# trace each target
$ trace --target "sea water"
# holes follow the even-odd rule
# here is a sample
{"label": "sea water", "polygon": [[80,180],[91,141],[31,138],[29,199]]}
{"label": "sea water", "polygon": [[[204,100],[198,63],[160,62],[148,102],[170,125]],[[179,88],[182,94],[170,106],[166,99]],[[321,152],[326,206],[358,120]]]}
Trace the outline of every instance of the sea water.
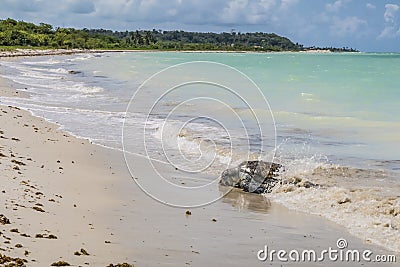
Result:
{"label": "sea water", "polygon": [[[228,166],[233,166],[248,158],[277,161],[286,167],[282,177],[287,180],[310,181],[318,186],[311,188],[289,185],[283,186],[268,196],[291,208],[321,215],[343,225],[355,235],[393,250],[400,251],[400,122],[400,54],[384,53],[345,53],[335,54],[283,53],[193,53],[171,52],[125,52],[119,53],[100,53],[64,56],[22,58],[1,62],[1,75],[18,83],[30,94],[30,98],[1,98],[1,103],[19,106],[60,125],[64,129],[79,137],[88,138],[95,143],[115,149],[124,149],[123,140],[129,152],[172,164],[177,168],[195,172],[207,173],[214,180]],[[221,93],[214,85],[199,83],[185,85],[184,90],[170,91],[172,84],[192,79],[211,79],[236,88],[237,96],[251,104],[265,97],[266,105],[257,107],[258,120],[255,125],[251,120],[251,108],[231,99],[232,93]],[[183,64],[169,72],[153,75],[178,64]],[[124,123],[130,127],[122,136]]]}

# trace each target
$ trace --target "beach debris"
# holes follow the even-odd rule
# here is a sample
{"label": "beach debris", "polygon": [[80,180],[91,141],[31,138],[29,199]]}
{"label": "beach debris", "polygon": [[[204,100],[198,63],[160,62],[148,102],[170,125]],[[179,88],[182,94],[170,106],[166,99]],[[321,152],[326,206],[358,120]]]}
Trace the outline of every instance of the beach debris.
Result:
{"label": "beach debris", "polygon": [[39,233],[35,235],[35,238],[39,238],[54,239],[58,239],[58,237],[52,234],[47,235],[45,234],[41,234]]}
{"label": "beach debris", "polygon": [[41,208],[37,206],[35,206],[31,208],[39,212],[44,212],[46,211]]}
{"label": "beach debris", "polygon": [[118,264],[110,264],[107,266],[105,267],[135,267],[134,265],[126,263],[120,263]]}
{"label": "beach debris", "polygon": [[316,185],[309,181],[308,181],[296,176],[294,176],[282,182],[282,184],[288,185],[292,185],[292,186],[287,188],[283,190],[286,190],[288,192],[294,191],[295,187],[293,187],[293,186],[300,187],[308,188],[315,187]]}
{"label": "beach debris", "polygon": [[19,267],[26,266],[25,263],[27,263],[27,260],[18,258],[14,258],[4,255],[3,256],[0,252],[0,264],[3,266],[14,266]]}
{"label": "beach debris", "polygon": [[279,173],[285,170],[282,165],[277,163],[261,161],[243,161],[238,167],[225,170],[221,175],[220,184],[226,186],[231,186],[242,189],[243,191],[261,194],[262,193],[270,193],[274,187],[278,185],[282,181],[279,178]]}
{"label": "beach debris", "polygon": [[55,262],[50,265],[52,266],[69,266],[71,265],[67,262],[63,261],[57,261],[59,262]]}
{"label": "beach debris", "polygon": [[82,254],[83,255],[89,256],[90,255],[85,249],[81,248],[80,251]]}
{"label": "beach debris", "polygon": [[2,225],[9,224],[10,224],[10,220],[5,216],[6,215],[0,214],[0,222]]}
{"label": "beach debris", "polygon": [[13,163],[21,166],[25,166],[26,164],[20,161],[18,161],[14,159],[10,161]]}
{"label": "beach debris", "polygon": [[340,204],[350,203],[351,201],[351,199],[347,197],[344,198],[339,200],[338,199],[337,203]]}
{"label": "beach debris", "polygon": [[81,248],[80,251],[77,251],[73,254],[78,256],[82,255],[89,256],[90,254],[83,248]]}

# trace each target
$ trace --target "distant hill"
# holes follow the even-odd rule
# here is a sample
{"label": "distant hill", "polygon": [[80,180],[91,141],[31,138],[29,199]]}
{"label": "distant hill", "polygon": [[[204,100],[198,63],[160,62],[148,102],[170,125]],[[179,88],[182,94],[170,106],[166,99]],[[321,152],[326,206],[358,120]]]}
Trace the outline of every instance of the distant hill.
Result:
{"label": "distant hill", "polygon": [[0,20],[0,46],[7,47],[23,47],[58,48],[71,49],[75,48],[82,49],[138,49],[161,50],[211,50],[234,51],[296,51],[318,49],[322,49],[334,51],[356,51],[356,50],[345,48],[305,48],[301,45],[293,42],[287,38],[273,33],[264,33],[260,32],[250,33],[231,32],[215,33],[210,32],[206,33],[201,32],[169,31],[156,30],[116,31],[101,29],[93,29],[55,28],[49,24],[41,23],[37,25],[27,22],[10,19]]}

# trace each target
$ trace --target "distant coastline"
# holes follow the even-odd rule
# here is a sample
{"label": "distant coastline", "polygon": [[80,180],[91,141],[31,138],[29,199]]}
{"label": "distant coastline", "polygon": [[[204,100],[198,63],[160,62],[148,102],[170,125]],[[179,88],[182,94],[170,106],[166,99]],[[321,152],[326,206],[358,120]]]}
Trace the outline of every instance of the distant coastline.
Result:
{"label": "distant coastline", "polygon": [[21,48],[14,48],[16,49],[4,50],[0,50],[0,58],[24,57],[39,56],[46,56],[67,55],[80,54],[103,53],[124,53],[147,52],[152,53],[165,52],[198,53],[291,53],[299,53],[322,54],[327,54],[336,53],[329,50],[322,50],[322,49],[295,51],[250,51],[244,50],[240,51],[212,50],[169,50],[147,49],[81,49],[43,49]]}
{"label": "distant coastline", "polygon": [[325,52],[360,52],[356,49],[345,47],[340,48],[330,47],[306,47],[285,37],[274,33],[254,32],[243,33],[234,31],[218,33],[210,32],[188,32],[180,30],[164,31],[159,29],[127,31],[115,31],[103,29],[80,29],[55,27],[49,24],[41,23],[37,24],[9,19],[0,20],[0,51],[10,51],[14,53],[1,53],[5,56],[9,55],[13,56],[25,54],[19,50],[42,50],[48,52],[25,52],[31,55],[42,54],[67,54],[89,52],[93,50],[118,51],[165,51],[232,52],[298,52],[302,51]]}

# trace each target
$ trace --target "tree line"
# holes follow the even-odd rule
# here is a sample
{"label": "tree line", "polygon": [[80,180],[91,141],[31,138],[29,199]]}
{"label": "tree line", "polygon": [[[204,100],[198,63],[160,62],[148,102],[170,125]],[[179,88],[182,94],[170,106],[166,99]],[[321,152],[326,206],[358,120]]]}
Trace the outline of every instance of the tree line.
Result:
{"label": "tree line", "polygon": [[226,32],[220,33],[206,32],[167,31],[157,30],[116,31],[101,29],[81,29],[54,27],[52,25],[44,23],[37,24],[22,21],[18,21],[9,18],[4,20],[0,20],[0,46],[7,47],[33,47],[73,49],[132,49],[177,50],[213,50],[236,51],[242,50],[247,51],[300,51],[305,49],[301,44],[295,43],[285,37],[273,33],[253,32],[255,33]]}

